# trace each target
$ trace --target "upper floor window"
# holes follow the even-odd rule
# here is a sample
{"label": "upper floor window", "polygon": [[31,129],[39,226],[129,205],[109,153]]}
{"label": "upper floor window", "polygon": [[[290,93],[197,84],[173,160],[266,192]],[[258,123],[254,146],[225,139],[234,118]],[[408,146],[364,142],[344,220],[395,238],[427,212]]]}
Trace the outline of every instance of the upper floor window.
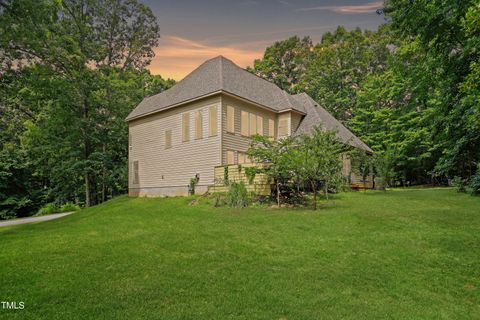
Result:
{"label": "upper floor window", "polygon": [[249,116],[248,112],[244,111],[241,111],[241,135],[248,136],[249,134],[249,126],[248,124],[249,120]]}
{"label": "upper floor window", "polygon": [[278,125],[278,135],[279,137],[283,136],[287,136],[288,134],[288,119],[280,119]]}
{"label": "upper floor window", "polygon": [[257,115],[253,113],[249,113],[245,111],[241,111],[241,134],[245,136],[253,135],[257,134],[262,135],[264,134],[263,125],[263,117]]}
{"label": "upper floor window", "polygon": [[209,136],[216,136],[217,134],[217,106],[210,106],[209,111]]}
{"label": "upper floor window", "polygon": [[234,133],[235,133],[235,110],[233,106],[227,106],[227,132]]}
{"label": "upper floor window", "polygon": [[185,113],[183,114],[182,115],[182,141],[184,142],[189,141],[189,133],[190,129],[189,127],[190,119],[190,115],[189,113]]}
{"label": "upper floor window", "polygon": [[268,122],[268,135],[269,137],[274,138],[275,134],[275,123],[273,119],[269,119]]}
{"label": "upper floor window", "polygon": [[195,139],[201,139],[203,136],[202,114],[200,110],[195,112]]}
{"label": "upper floor window", "polygon": [[264,135],[263,124],[263,117],[257,115],[256,124],[256,134],[263,135]]}

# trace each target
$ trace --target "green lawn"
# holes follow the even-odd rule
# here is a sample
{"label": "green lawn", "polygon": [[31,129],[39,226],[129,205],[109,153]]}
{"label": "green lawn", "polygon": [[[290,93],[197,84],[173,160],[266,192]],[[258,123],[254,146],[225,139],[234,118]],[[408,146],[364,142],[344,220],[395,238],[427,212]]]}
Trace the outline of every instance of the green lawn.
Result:
{"label": "green lawn", "polygon": [[480,199],[457,193],[450,189],[407,189],[386,192],[346,193],[335,196],[329,204],[323,203],[320,210],[255,209],[239,210],[212,208],[207,202],[188,207],[188,198],[149,199],[120,197],[104,204],[55,221],[0,229],[0,301],[25,301],[25,310],[0,310],[0,318],[17,319],[103,319],[374,319],[480,319]]}

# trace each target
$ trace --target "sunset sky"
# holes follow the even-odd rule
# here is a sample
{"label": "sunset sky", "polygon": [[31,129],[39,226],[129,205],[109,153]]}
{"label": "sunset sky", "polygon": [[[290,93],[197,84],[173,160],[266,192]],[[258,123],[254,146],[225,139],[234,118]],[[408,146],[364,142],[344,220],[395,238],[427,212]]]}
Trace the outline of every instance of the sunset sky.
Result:
{"label": "sunset sky", "polygon": [[294,35],[311,37],[314,42],[319,42],[323,33],[334,30],[339,24],[349,29],[357,27],[373,30],[384,22],[383,17],[376,14],[376,9],[382,7],[383,1],[355,0],[234,0],[213,0],[209,1],[193,0],[141,0],[149,6],[157,17],[161,30],[160,45],[155,49],[156,55],[150,67],[152,73],[161,75],[165,78],[181,79],[204,61],[221,54],[243,67],[251,66],[255,58],[261,58],[266,47],[277,41]]}

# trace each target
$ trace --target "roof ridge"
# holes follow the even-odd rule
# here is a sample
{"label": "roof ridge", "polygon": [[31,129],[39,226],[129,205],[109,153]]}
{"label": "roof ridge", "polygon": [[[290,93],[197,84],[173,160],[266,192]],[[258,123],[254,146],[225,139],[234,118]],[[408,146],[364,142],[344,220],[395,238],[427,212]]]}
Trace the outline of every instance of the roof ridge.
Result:
{"label": "roof ridge", "polygon": [[220,55],[219,57],[220,57],[219,75],[220,77],[220,89],[222,90],[224,89],[223,82],[223,62],[225,58],[224,57]]}

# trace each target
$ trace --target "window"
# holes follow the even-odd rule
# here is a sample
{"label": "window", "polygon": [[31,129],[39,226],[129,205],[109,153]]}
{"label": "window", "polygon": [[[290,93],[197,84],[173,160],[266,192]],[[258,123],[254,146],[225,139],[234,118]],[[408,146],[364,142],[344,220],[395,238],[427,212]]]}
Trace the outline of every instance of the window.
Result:
{"label": "window", "polygon": [[133,164],[133,184],[138,184],[139,182],[139,163],[138,161],[134,161]]}
{"label": "window", "polygon": [[244,136],[251,136],[256,134],[263,135],[264,135],[263,121],[263,117],[257,115],[253,113],[249,113],[245,111],[241,111],[241,134]]}
{"label": "window", "polygon": [[170,130],[166,130],[165,133],[165,149],[168,149],[172,147],[172,131]]}
{"label": "window", "polygon": [[217,134],[217,106],[211,106],[209,110],[209,136],[216,136]]}
{"label": "window", "polygon": [[230,106],[227,106],[227,132],[234,133],[235,133],[235,120],[234,122],[235,116],[235,111],[234,107]]}
{"label": "window", "polygon": [[234,155],[234,151],[227,151],[226,156],[227,154],[227,163],[228,165],[235,164]]}
{"label": "window", "polygon": [[278,129],[278,136],[284,136],[288,135],[288,119],[281,119],[279,120]]}
{"label": "window", "polygon": [[259,116],[257,116],[256,123],[256,133],[263,136],[264,132],[263,131],[263,117]]}
{"label": "window", "polygon": [[129,148],[131,151],[133,146],[132,145],[132,134],[129,134]]}
{"label": "window", "polygon": [[247,136],[249,135],[249,131],[248,118],[249,117],[248,112],[242,111],[241,112],[241,135]]}
{"label": "window", "polygon": [[269,119],[268,122],[269,127],[268,130],[268,136],[273,138],[275,135],[275,123],[273,119]]}
{"label": "window", "polygon": [[251,113],[249,115],[249,135],[255,135],[256,133],[257,128],[256,121],[257,118],[255,114]]}
{"label": "window", "polygon": [[203,128],[202,123],[202,115],[201,111],[196,111],[195,114],[195,139],[201,139],[203,136],[202,132]]}
{"label": "window", "polygon": [[184,113],[182,116],[182,141],[185,142],[189,141],[189,130],[190,114],[188,113]]}
{"label": "window", "polygon": [[247,154],[243,152],[238,152],[238,164],[246,164],[251,163],[251,161]]}

